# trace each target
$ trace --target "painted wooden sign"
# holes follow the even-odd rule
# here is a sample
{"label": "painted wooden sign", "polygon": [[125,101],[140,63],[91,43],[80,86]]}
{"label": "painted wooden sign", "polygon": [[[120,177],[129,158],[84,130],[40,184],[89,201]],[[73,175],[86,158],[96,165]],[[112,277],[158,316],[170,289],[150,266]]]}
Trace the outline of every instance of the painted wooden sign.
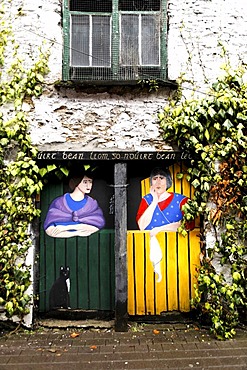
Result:
{"label": "painted wooden sign", "polygon": [[102,151],[103,152],[95,151],[84,151],[86,152],[78,151],[40,151],[37,156],[38,161],[39,160],[54,161],[58,160],[59,161],[84,160],[88,161],[93,160],[102,161],[100,160],[109,161],[159,161],[165,161],[170,160],[179,161],[189,159],[191,159],[189,154],[183,151],[147,152],[128,152],[124,151],[118,152],[108,151],[110,152]]}

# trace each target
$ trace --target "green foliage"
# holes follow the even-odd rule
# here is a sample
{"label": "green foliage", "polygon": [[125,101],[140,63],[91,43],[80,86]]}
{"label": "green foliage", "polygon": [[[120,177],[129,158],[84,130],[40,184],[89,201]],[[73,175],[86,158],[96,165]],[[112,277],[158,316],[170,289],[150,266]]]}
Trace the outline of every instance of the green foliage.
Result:
{"label": "green foliage", "polygon": [[[190,153],[192,158],[184,175],[195,188],[194,198],[184,207],[185,215],[184,223],[189,219],[202,215],[204,216],[205,223],[211,230],[215,230],[215,245],[210,252],[210,256],[203,250],[204,255],[199,272],[196,294],[193,305],[210,316],[212,324],[212,329],[217,337],[224,339],[232,337],[235,333],[234,328],[237,324],[239,319],[239,307],[247,307],[246,296],[247,288],[244,274],[247,270],[246,236],[247,230],[247,168],[246,164],[247,142],[247,85],[243,80],[243,76],[247,71],[242,65],[234,71],[228,63],[222,66],[223,74],[212,86],[208,94],[199,99],[193,98],[186,100],[173,100],[159,115],[160,124],[163,131],[163,136],[166,142],[176,143],[182,149]],[[229,276],[225,276],[214,269],[216,257],[220,260],[221,265],[228,268]],[[181,230],[185,232],[183,224]]]}
{"label": "green foliage", "polygon": [[138,85],[139,84],[143,87],[141,88],[148,87],[149,92],[153,91],[157,91],[159,89],[159,85],[157,80],[153,79],[144,79],[146,80],[142,80],[138,81]]}
{"label": "green foliage", "polygon": [[12,46],[12,56],[9,52],[10,46],[14,45],[12,32],[9,24],[4,18],[4,2],[0,9],[0,104],[1,108],[0,119],[0,247],[0,305],[4,308],[7,317],[17,316],[20,322],[29,310],[30,297],[27,293],[27,289],[30,285],[30,268],[26,263],[27,254],[31,245],[30,222],[39,215],[39,211],[35,208],[34,195],[40,192],[42,185],[40,170],[36,164],[35,158],[37,153],[31,142],[28,132],[28,121],[25,113],[22,108],[23,102],[33,96],[38,97],[42,92],[42,87],[44,76],[48,71],[48,52],[43,52],[40,47],[40,54],[37,60],[29,69],[25,69],[24,63],[18,55],[18,45]]}

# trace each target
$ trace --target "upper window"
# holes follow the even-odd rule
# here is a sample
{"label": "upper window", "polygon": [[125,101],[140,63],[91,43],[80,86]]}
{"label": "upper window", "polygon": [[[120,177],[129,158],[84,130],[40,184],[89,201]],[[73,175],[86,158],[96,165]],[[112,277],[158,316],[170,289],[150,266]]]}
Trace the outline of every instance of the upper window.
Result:
{"label": "upper window", "polygon": [[133,81],[152,78],[165,78],[166,74],[166,0],[64,0],[64,47],[63,76],[64,80],[91,81]]}

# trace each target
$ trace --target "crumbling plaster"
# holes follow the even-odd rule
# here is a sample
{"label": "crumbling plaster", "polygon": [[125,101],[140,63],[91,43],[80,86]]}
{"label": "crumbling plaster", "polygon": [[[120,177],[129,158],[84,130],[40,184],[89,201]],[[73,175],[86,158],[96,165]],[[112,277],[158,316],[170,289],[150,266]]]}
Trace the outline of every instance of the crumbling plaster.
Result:
{"label": "crumbling plaster", "polygon": [[[148,93],[134,87],[124,88],[111,88],[103,90],[98,88],[79,89],[64,87],[54,83],[62,80],[62,62],[63,44],[62,21],[62,0],[44,0],[40,1],[26,0],[14,0],[10,2],[6,1],[7,17],[11,22],[16,41],[19,45],[20,54],[25,62],[25,67],[31,66],[38,54],[38,47],[45,41],[51,52],[49,63],[50,71],[45,80],[47,84],[42,96],[25,102],[24,107],[30,123],[30,132],[33,143],[41,150],[165,150],[171,148],[164,143],[157,119],[157,114],[166,104],[171,93],[169,88],[163,88],[155,92]],[[221,49],[219,45],[219,40],[223,42],[228,52],[231,63],[236,66],[240,61],[247,63],[247,0],[167,0],[168,16],[168,79],[176,80],[183,72],[188,79],[192,79],[197,87],[197,93],[205,92],[210,85],[220,73],[220,65],[224,60],[220,57]],[[214,244],[214,236],[208,231],[207,236],[207,246]],[[33,317],[32,310],[25,320],[27,326],[31,325]],[[186,97],[191,94],[191,85],[187,85],[183,92]],[[33,264],[33,248],[27,260]]]}
{"label": "crumbling plaster", "polygon": [[[33,143],[43,150],[69,150],[83,148],[90,150],[98,149],[103,150],[162,150],[168,147],[163,141],[157,118],[157,114],[166,104],[171,92],[169,88],[161,89],[157,92],[150,93],[131,87],[108,89],[97,88],[79,89],[62,87],[58,88],[54,84],[62,80],[62,63],[63,43],[62,20],[62,0],[44,0],[37,2],[29,0],[13,0],[7,3],[16,40],[20,45],[19,49],[27,66],[32,64],[37,54],[38,47],[45,41],[51,52],[49,63],[50,71],[46,78],[46,87],[43,95],[38,99],[32,99],[31,105],[28,101],[25,108],[28,113],[30,124],[30,132]],[[192,79],[197,87],[197,92],[205,92],[208,87],[220,73],[220,66],[223,60],[220,56],[221,48],[217,45],[221,40],[228,50],[231,62],[236,65],[239,61],[247,61],[247,47],[245,42],[247,35],[247,23],[245,15],[247,11],[247,4],[245,0],[234,2],[230,0],[167,0],[168,28],[168,79],[176,80],[183,72],[188,79]],[[183,93],[186,97],[191,94],[191,86],[186,85]]]}

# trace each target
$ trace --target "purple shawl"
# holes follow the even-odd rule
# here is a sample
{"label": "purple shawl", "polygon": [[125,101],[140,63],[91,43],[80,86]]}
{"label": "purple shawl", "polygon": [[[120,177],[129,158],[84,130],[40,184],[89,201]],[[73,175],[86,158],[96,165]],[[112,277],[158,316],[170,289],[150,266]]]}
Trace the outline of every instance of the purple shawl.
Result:
{"label": "purple shawl", "polygon": [[87,195],[87,201],[84,207],[76,211],[72,211],[69,207],[66,200],[65,195],[63,195],[53,200],[47,213],[46,218],[44,223],[44,227],[45,231],[51,224],[62,222],[66,222],[70,223],[77,222],[81,223],[97,227],[97,228],[101,229],[105,226],[105,221],[103,213],[96,200]]}

